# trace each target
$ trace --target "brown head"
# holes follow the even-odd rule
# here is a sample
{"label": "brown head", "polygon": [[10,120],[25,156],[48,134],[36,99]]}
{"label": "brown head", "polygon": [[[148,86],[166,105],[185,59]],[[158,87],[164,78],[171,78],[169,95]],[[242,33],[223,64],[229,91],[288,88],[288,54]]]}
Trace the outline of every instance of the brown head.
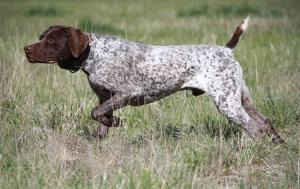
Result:
{"label": "brown head", "polygon": [[25,46],[24,49],[27,58],[29,62],[34,63],[43,63],[50,64],[57,63],[61,68],[68,69],[72,71],[77,71],[80,67],[86,57],[87,57],[89,49],[89,38],[87,34],[82,32],[78,29],[72,27],[60,26],[50,26],[39,38],[39,42],[29,45]]}

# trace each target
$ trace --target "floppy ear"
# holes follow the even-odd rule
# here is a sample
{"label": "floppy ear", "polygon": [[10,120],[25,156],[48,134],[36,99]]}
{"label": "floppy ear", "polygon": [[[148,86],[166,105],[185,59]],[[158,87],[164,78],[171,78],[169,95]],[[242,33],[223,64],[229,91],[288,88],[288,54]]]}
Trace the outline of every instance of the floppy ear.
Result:
{"label": "floppy ear", "polygon": [[72,27],[68,28],[67,27],[67,32],[66,32],[69,37],[69,47],[71,52],[73,56],[73,57],[78,58],[83,51],[87,48],[89,41],[88,35],[82,32],[78,29],[76,29]]}

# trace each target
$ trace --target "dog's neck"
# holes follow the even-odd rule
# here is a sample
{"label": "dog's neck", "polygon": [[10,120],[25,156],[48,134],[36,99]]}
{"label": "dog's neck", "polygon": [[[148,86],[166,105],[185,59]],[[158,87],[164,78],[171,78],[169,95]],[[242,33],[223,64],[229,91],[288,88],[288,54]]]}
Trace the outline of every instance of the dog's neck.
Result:
{"label": "dog's neck", "polygon": [[89,76],[91,74],[93,74],[95,66],[100,64],[102,56],[98,56],[103,54],[100,53],[106,51],[102,48],[106,47],[104,42],[106,38],[106,36],[100,34],[90,33],[89,36],[89,44],[90,50],[88,55],[83,64],[82,70]]}
{"label": "dog's neck", "polygon": [[81,55],[77,58],[73,58],[66,60],[62,61],[58,61],[58,64],[60,68],[68,70],[73,73],[74,73],[81,69],[87,74],[89,73],[84,69],[83,65],[85,64],[85,60],[88,58],[90,51],[90,46],[88,45],[87,47]]}
{"label": "dog's neck", "polygon": [[[98,54],[97,51],[102,51],[103,44],[99,42],[101,38],[105,39],[106,38],[104,35],[92,33],[88,33],[89,39],[88,52],[84,53],[85,54],[83,59],[82,60],[81,58],[82,62],[80,62],[80,69],[85,72],[86,75],[88,76],[93,73],[93,71],[95,64],[99,62],[99,57],[95,56]],[[77,68],[76,72],[78,70]]]}

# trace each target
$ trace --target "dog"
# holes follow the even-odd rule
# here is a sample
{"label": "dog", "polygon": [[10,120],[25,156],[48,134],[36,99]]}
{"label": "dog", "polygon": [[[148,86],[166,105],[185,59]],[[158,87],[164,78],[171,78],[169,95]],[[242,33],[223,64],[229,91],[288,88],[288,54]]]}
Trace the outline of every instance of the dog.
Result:
{"label": "dog", "polygon": [[251,99],[249,91],[244,81],[241,65],[234,59],[233,51],[248,26],[248,17],[239,24],[230,40],[225,46],[209,45],[193,45],[159,46],[149,45],[139,42],[126,40],[113,36],[82,32],[78,29],[66,26],[52,26],[42,33],[38,42],[24,47],[25,54],[30,63],[43,63],[50,64],[57,63],[60,68],[74,72],[81,70],[86,74],[91,87],[99,98],[99,104],[91,112],[92,118],[100,123],[97,133],[98,138],[104,138],[107,134],[110,127],[116,127],[121,125],[121,120],[113,115],[114,111],[128,105],[138,106],[156,101],[181,90],[191,90],[193,95],[197,96],[206,93],[212,97],[213,101],[220,113],[244,129],[252,138],[260,138],[268,134],[274,143],[284,143],[283,139],[279,136],[269,120],[257,110]]}

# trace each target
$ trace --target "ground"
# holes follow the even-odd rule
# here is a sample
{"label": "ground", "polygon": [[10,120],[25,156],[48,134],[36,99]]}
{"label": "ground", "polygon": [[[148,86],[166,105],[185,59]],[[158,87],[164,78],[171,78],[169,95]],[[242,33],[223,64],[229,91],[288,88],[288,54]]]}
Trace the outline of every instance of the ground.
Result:
{"label": "ground", "polygon": [[[121,1],[70,1],[25,1],[1,0],[0,5],[0,84],[1,88],[0,107],[0,188],[160,188],[300,188],[299,122],[300,118],[300,21],[300,3],[296,0],[264,0],[242,1],[195,0],[183,1],[161,0]],[[83,30],[115,35],[132,40],[158,45],[191,44],[213,44],[224,45],[230,38],[235,28],[247,15],[251,16],[248,30],[236,48],[234,54],[243,69],[246,82],[250,89],[255,103],[260,111],[268,117],[286,142],[282,145],[273,145],[269,138],[254,141],[236,125],[229,122],[218,113],[210,98],[205,95],[196,98],[188,91],[181,92],[154,103],[139,107],[127,107],[115,113],[124,120],[124,127],[111,129],[108,137],[102,141],[95,140],[95,131],[98,125],[90,116],[90,111],[97,103],[97,98],[90,88],[84,73],[72,73],[60,69],[55,65],[28,64],[22,48],[27,44],[37,41],[40,34],[51,25],[67,25],[79,27]]]}

